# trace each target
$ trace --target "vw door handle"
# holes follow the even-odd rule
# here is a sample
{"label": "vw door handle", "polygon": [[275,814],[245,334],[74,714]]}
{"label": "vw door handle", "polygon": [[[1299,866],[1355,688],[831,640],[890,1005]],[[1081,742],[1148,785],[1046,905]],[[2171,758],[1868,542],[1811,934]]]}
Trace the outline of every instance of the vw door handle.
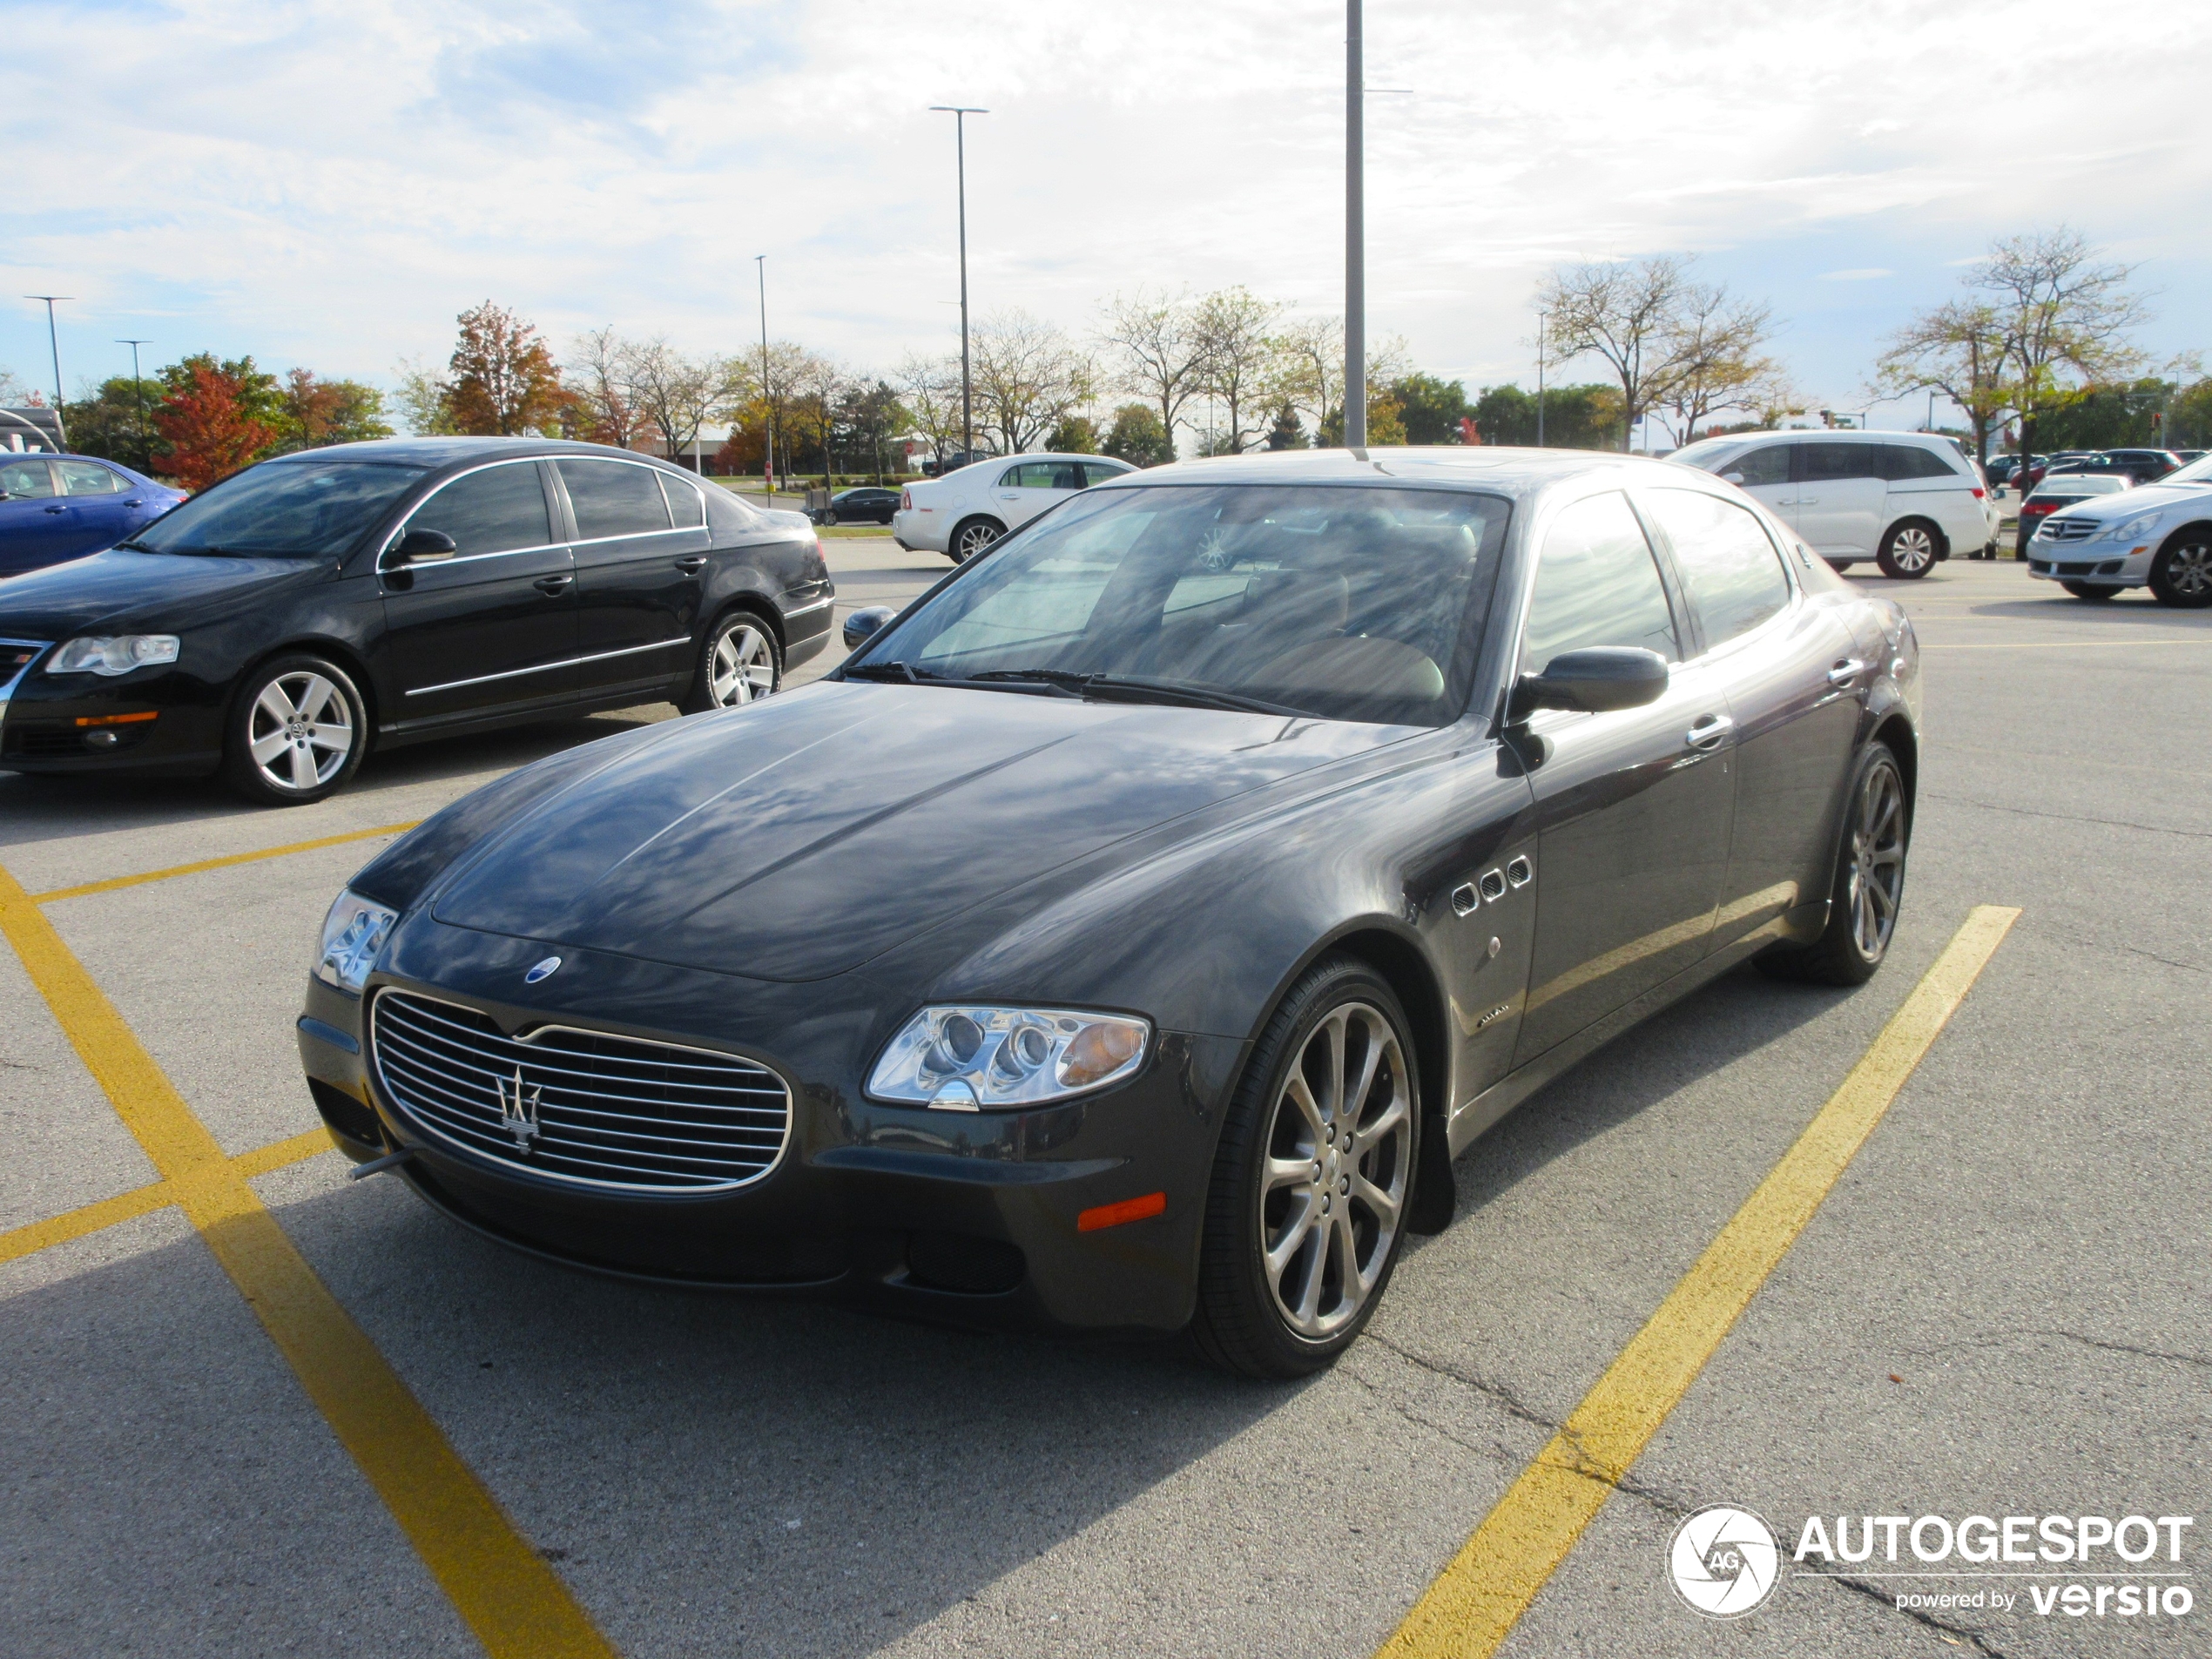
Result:
{"label": "vw door handle", "polygon": [[55,504],[45,507],[44,510],[47,515],[61,515],[67,511],[66,505]]}
{"label": "vw door handle", "polygon": [[1689,747],[1708,752],[1716,750],[1725,742],[1735,724],[1729,716],[1708,715],[1696,721],[1685,735],[1685,739]]}
{"label": "vw door handle", "polygon": [[1837,663],[1828,672],[1827,679],[1832,686],[1844,687],[1851,685],[1865,669],[1866,664],[1859,659],[1844,659]]}
{"label": "vw door handle", "polygon": [[683,556],[675,562],[678,569],[686,574],[696,575],[704,570],[708,561],[705,555]]}
{"label": "vw door handle", "polygon": [[533,583],[540,591],[550,597],[557,597],[567,590],[575,581],[573,575],[548,576],[538,579]]}

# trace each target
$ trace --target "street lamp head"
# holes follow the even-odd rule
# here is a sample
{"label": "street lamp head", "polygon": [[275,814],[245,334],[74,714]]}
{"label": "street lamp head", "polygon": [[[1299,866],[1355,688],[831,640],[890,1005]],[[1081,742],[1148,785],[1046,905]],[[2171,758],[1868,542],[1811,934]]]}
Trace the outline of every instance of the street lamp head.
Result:
{"label": "street lamp head", "polygon": [[931,112],[951,112],[962,115],[968,113],[987,113],[990,112],[988,109],[974,106],[934,105],[928,106]]}

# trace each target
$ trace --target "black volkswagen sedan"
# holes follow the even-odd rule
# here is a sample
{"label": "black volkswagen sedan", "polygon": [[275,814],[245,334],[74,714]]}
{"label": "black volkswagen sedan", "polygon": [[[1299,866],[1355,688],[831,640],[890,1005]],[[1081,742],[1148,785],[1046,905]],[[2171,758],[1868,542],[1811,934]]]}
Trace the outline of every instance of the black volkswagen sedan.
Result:
{"label": "black volkswagen sedan", "polygon": [[900,491],[877,486],[850,488],[833,496],[826,512],[819,516],[819,522],[829,525],[873,523],[888,525],[900,505]]}
{"label": "black volkswagen sedan", "polygon": [[516,772],[433,818],[360,872],[331,910],[298,1033],[313,1095],[339,1143],[356,1161],[384,1160],[436,1210],[520,1250],[608,1272],[683,1285],[826,1291],[954,1319],[1130,1332],[1190,1331],[1217,1362],[1251,1375],[1298,1375],[1348,1345],[1383,1294],[1405,1235],[1449,1222],[1454,1157],[1529,1093],[1636,1020],[1749,958],[1783,976],[1855,984],[1882,963],[1901,901],[1918,750],[1918,644],[1895,604],[1855,592],[1741,492],[1667,463],[1554,451],[1402,449],[1227,458],[1137,472],[1072,499],[944,580],[902,614],[856,617],[865,644],[830,679],[761,705],[618,736]]}
{"label": "black volkswagen sedan", "polygon": [[763,512],[678,469],[620,449],[499,437],[381,441],[317,449],[260,463],[192,499],[109,550],[0,586],[0,768],[27,772],[137,772],[224,775],[249,799],[278,805],[315,801],[346,784],[370,748],[665,698],[690,712],[741,705],[777,690],[786,669],[820,651],[828,636],[833,590],[815,533],[798,513]]}

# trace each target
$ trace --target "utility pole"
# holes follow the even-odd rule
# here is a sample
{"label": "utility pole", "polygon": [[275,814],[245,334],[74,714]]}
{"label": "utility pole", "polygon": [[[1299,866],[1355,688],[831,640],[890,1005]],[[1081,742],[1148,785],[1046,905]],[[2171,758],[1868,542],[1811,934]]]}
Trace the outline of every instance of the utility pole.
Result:
{"label": "utility pole", "polygon": [[767,423],[764,452],[764,486],[769,505],[772,506],[773,483],[774,406],[770,384],[770,353],[765,301],[765,254],[756,256],[757,273],[759,277],[763,371],[762,393]]}
{"label": "utility pole", "polygon": [[1539,310],[1539,354],[1537,365],[1539,380],[1536,440],[1536,447],[1545,447],[1545,366],[1547,313]]}
{"label": "utility pole", "polygon": [[963,465],[973,460],[972,380],[965,206],[964,162],[964,118],[967,113],[988,113],[988,110],[970,106],[930,106],[932,112],[951,112],[955,114],[961,341],[963,437]]}
{"label": "utility pole", "polygon": [[1365,339],[1364,186],[1364,87],[1362,0],[1347,0],[1345,140],[1345,273],[1344,442],[1348,449],[1363,449],[1366,444],[1366,377]]}
{"label": "utility pole", "polygon": [[140,370],[138,347],[152,341],[143,339],[118,340],[132,347],[132,354],[134,389],[138,408],[142,471],[151,472],[150,442],[146,429],[146,408]]}
{"label": "utility pole", "polygon": [[48,312],[50,329],[50,348],[51,352],[55,388],[55,408],[57,436],[63,448],[67,449],[62,379],[58,361],[57,335],[56,331],[54,306],[57,301],[74,300],[74,296],[59,296],[46,294],[32,294],[24,297],[44,301]]}

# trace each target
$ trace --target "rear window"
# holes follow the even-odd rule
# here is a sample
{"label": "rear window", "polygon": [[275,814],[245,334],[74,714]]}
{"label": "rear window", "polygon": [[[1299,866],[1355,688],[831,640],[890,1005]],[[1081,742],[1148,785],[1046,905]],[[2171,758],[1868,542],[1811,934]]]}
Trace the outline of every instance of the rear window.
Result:
{"label": "rear window", "polygon": [[1937,478],[1956,482],[1961,475],[1939,455],[1931,450],[1914,445],[1892,444],[1883,446],[1884,476],[1891,482]]}
{"label": "rear window", "polygon": [[668,504],[663,496],[654,469],[623,462],[562,458],[556,464],[570,496],[580,541],[592,541],[665,531],[672,528]]}

